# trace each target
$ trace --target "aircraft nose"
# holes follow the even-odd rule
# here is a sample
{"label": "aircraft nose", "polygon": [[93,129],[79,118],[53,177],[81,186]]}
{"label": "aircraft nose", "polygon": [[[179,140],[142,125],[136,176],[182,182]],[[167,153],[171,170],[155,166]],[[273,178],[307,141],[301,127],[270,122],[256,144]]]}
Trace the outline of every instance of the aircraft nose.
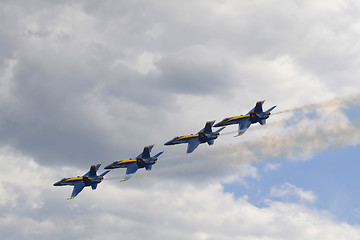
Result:
{"label": "aircraft nose", "polygon": [[54,182],[53,186],[61,186],[61,181],[59,181],[55,183]]}
{"label": "aircraft nose", "polygon": [[222,126],[222,122],[218,122],[220,123],[216,123],[215,125],[212,126],[215,127],[221,127]]}
{"label": "aircraft nose", "polygon": [[163,145],[174,145],[173,141],[171,140],[167,142]]}
{"label": "aircraft nose", "polygon": [[113,165],[114,164],[109,164],[111,165],[107,165],[106,167],[103,168],[106,169],[112,169]]}

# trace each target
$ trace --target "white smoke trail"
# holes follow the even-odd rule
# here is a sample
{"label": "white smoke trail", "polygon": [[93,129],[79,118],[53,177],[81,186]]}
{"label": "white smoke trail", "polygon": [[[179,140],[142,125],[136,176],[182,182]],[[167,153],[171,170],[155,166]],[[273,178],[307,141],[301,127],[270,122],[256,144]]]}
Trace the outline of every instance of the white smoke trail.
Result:
{"label": "white smoke trail", "polygon": [[[252,127],[242,136],[233,139],[235,143],[216,147],[215,151],[209,151],[206,149],[198,149],[193,153],[163,158],[158,161],[162,162],[174,162],[179,160],[175,168],[173,163],[164,168],[158,169],[149,173],[135,176],[135,178],[156,177],[175,177],[177,174],[189,176],[190,173],[211,172],[220,171],[222,168],[242,164],[246,164],[278,158],[285,159],[308,159],[314,154],[330,148],[336,148],[358,144],[360,143],[360,121],[357,119],[350,121],[342,111],[351,104],[360,104],[360,94],[357,94],[343,98],[336,98],[316,104],[311,104],[289,110],[283,111],[277,113],[305,112],[311,110],[319,110],[317,115],[310,118],[303,115],[299,121],[294,121],[294,117],[289,117],[280,121],[276,120],[275,116],[271,116],[268,122],[265,126],[260,128]],[[237,131],[222,133],[217,141],[221,141],[221,135],[235,134]],[[330,113],[319,111],[324,108],[332,109]],[[115,177],[108,180],[116,179],[119,180],[125,177]]]}
{"label": "white smoke trail", "polygon": [[287,113],[290,113],[300,111],[307,111],[331,107],[345,107],[346,105],[353,104],[359,104],[360,102],[360,93],[358,93],[345,97],[340,97],[334,98],[329,100],[314,104],[309,104],[299,107],[291,109],[273,113],[272,115]]}

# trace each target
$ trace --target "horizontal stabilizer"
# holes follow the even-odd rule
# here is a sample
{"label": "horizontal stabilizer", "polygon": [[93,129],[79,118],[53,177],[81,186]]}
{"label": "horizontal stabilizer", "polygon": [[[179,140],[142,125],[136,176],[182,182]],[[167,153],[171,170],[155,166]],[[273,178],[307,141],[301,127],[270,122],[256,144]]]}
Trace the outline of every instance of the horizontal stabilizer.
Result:
{"label": "horizontal stabilizer", "polygon": [[93,183],[91,184],[92,190],[96,190],[98,183]]}
{"label": "horizontal stabilizer", "polygon": [[266,123],[266,119],[262,119],[260,121],[259,119],[259,123],[262,125],[265,125]]}
{"label": "horizontal stabilizer", "polygon": [[208,145],[213,145],[214,143],[214,139],[210,139],[207,141]]}

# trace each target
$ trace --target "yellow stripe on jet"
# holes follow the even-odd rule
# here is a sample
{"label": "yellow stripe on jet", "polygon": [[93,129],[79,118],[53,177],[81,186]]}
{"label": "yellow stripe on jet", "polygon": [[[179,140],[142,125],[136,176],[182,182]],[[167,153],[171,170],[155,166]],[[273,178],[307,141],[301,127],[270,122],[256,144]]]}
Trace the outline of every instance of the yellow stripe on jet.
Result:
{"label": "yellow stripe on jet", "polygon": [[69,178],[63,181],[65,182],[77,180],[81,180],[84,178],[80,177],[73,177]]}
{"label": "yellow stripe on jet", "polygon": [[136,162],[136,159],[130,159],[128,160],[122,160],[117,163],[118,164],[125,163]]}
{"label": "yellow stripe on jet", "polygon": [[188,135],[182,136],[177,138],[176,140],[179,140],[188,138],[200,136],[197,134],[191,134],[193,135]]}
{"label": "yellow stripe on jet", "polygon": [[228,119],[227,121],[230,121],[238,119],[250,117],[250,115],[239,115],[241,116],[236,116]]}

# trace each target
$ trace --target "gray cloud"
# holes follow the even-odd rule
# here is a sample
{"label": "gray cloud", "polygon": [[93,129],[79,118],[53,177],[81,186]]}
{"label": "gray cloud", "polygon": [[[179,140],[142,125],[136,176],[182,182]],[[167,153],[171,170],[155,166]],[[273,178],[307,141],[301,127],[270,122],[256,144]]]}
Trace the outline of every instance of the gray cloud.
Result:
{"label": "gray cloud", "polygon": [[[308,159],[313,154],[327,149],[359,143],[359,122],[346,117],[342,111],[354,100],[351,94],[358,92],[358,4],[353,1],[330,1],[325,4],[315,1],[290,1],[286,3],[275,0],[270,2],[208,1],[179,2],[141,1],[124,2],[114,1],[63,1],[59,2],[39,1],[2,1],[0,19],[0,143],[18,154],[3,152],[0,159],[6,174],[0,184],[1,200],[0,232],[8,239],[76,238],[109,239],[118,238],[137,239],[151,236],[157,239],[212,239],[257,238],[288,239],[296,236],[300,239],[336,238],[357,239],[359,234],[358,227],[334,221],[327,214],[296,203],[269,202],[264,208],[255,207],[244,197],[236,199],[230,194],[224,193],[220,183],[239,181],[258,177],[257,170],[248,163],[276,158],[293,159]],[[60,178],[84,173],[90,164],[101,161],[105,163],[118,159],[134,157],[141,152],[143,146],[155,143],[154,151],[166,150],[151,172],[140,171],[130,182],[121,185],[117,179],[104,181],[95,192],[84,190],[76,201],[64,201],[72,188],[53,188],[52,183]],[[176,135],[194,133],[201,129],[206,120],[219,120],[229,115],[245,114],[256,101],[264,99],[268,105],[278,104],[278,111],[295,110],[296,122],[291,115],[280,114],[272,116],[262,129],[252,126],[244,136],[234,139],[231,133],[222,135],[212,147],[201,145],[193,155],[185,155],[185,145],[164,147],[163,143]],[[335,108],[312,104],[339,96],[350,96],[335,100]],[[124,171],[118,170],[109,174],[109,179],[123,176]],[[229,131],[235,131],[236,127],[228,127]],[[314,231],[313,225],[322,226]],[[141,229],[134,233],[133,228]]]}

